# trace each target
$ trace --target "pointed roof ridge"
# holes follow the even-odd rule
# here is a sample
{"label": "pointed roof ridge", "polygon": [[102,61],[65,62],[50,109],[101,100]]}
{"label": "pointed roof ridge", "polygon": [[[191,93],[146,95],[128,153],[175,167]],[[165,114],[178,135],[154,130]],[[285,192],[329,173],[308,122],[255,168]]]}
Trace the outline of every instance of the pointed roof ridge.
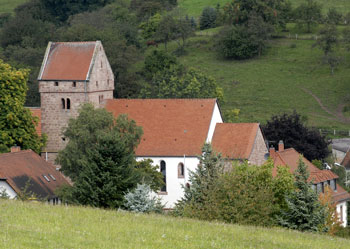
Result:
{"label": "pointed roof ridge", "polygon": [[47,47],[43,61],[38,78],[39,81],[57,81],[64,80],[71,81],[69,80],[82,81],[88,81],[90,76],[91,70],[95,60],[97,51],[97,46],[102,46],[101,41],[79,41],[77,42],[49,42]]}

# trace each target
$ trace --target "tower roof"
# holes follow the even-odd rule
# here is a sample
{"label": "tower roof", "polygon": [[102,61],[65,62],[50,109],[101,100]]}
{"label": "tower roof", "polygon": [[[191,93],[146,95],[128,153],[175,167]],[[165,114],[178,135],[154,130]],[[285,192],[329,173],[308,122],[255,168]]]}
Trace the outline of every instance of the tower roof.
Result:
{"label": "tower roof", "polygon": [[92,41],[90,42],[49,42],[41,68],[38,78],[38,80],[44,81],[49,80],[71,80],[82,81],[89,80],[90,72],[95,60],[96,48],[98,45],[102,46],[100,41]]}

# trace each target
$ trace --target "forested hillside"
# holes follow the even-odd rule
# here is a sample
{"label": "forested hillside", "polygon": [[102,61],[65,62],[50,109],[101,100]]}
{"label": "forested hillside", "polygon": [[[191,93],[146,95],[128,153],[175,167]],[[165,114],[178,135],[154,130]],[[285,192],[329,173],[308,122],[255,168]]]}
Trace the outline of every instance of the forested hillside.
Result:
{"label": "forested hillside", "polygon": [[[21,1],[9,1],[1,0],[0,4],[2,13],[0,19],[0,58],[16,67],[30,69],[29,89],[26,104],[30,106],[39,106],[40,102],[36,80],[48,41],[76,41],[101,40],[105,48],[116,79],[115,96],[125,98],[215,97],[219,99],[226,120],[237,122],[264,122],[275,114],[295,110],[303,115],[308,124],[320,128],[347,130],[350,122],[350,101],[348,77],[350,68],[349,35],[350,2],[341,0],[333,1],[311,1],[315,16],[309,20],[303,15],[307,0],[292,1],[290,5],[285,0],[276,0],[276,10],[267,8],[267,13],[262,14],[263,22],[259,22],[259,12],[256,19],[246,22],[243,15],[235,17],[234,2],[226,0],[204,0],[200,1],[180,0],[115,1],[111,0],[95,0],[85,4],[59,3],[55,1],[31,0],[20,6]],[[227,26],[252,25],[248,22],[267,23],[249,32],[256,38],[258,52],[243,58],[225,57],[220,50],[219,39],[228,34]],[[334,26],[336,42],[331,44],[331,54],[323,50],[322,39],[322,30],[330,25]],[[215,89],[200,95],[194,84],[198,78],[202,89]],[[12,15],[3,13],[12,11],[17,6]],[[158,84],[166,81],[166,85]]]}

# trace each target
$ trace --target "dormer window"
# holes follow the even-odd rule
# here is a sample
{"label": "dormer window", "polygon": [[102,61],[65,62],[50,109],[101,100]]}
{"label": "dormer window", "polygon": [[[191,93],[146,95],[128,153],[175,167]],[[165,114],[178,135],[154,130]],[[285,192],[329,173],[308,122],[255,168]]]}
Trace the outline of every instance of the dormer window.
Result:
{"label": "dormer window", "polygon": [[55,83],[54,81],[54,86],[59,86],[59,82],[57,80]]}

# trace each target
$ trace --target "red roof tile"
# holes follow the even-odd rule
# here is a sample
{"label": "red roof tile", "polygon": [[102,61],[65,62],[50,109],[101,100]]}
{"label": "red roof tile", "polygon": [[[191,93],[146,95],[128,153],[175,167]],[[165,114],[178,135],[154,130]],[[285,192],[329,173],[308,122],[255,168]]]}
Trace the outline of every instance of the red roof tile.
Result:
{"label": "red roof tile", "polygon": [[[300,155],[294,148],[290,148],[282,151],[276,151],[273,156],[272,154],[271,157],[273,158],[275,166],[285,165],[289,166],[291,174],[292,172],[293,174],[296,169],[297,171]],[[331,171],[327,170],[320,170],[309,161],[306,158],[302,157],[303,162],[307,165],[309,172],[310,172],[309,181],[313,180],[313,183],[317,183],[337,178],[339,177]],[[276,175],[277,169],[277,167],[275,167],[273,173],[273,175]]]}
{"label": "red roof tile", "polygon": [[93,59],[93,56],[96,45],[97,42],[93,41],[94,42],[50,42],[44,59],[41,71],[39,76],[39,80],[88,80],[89,69]]}
{"label": "red roof tile", "polygon": [[335,191],[331,190],[332,194],[332,198],[333,202],[335,202],[337,203],[345,201],[350,199],[350,194],[345,190],[338,184],[337,185],[337,190]]}
{"label": "red roof tile", "polygon": [[206,141],[216,101],[215,99],[115,99],[113,100],[107,100],[105,107],[108,111],[112,112],[115,117],[121,114],[128,114],[129,118],[135,120],[138,126],[142,126],[144,134],[136,151],[136,156],[195,156],[200,154],[202,146]]}
{"label": "red roof tile", "polygon": [[41,108],[39,107],[37,108],[29,107],[27,108],[31,111],[33,116],[38,118],[38,123],[36,125],[36,131],[39,136],[41,136],[42,133],[41,128]]}
{"label": "red roof tile", "polygon": [[212,141],[212,145],[214,150],[221,153],[225,157],[233,159],[248,159],[252,151],[254,143],[259,127],[259,123],[220,123],[216,125]]}
{"label": "red roof tile", "polygon": [[[60,186],[64,184],[69,184],[60,172],[56,170],[54,166],[43,159],[31,150],[17,152],[0,154],[0,178],[5,178],[8,184],[18,193],[21,192],[30,178],[30,186],[28,190],[32,192],[37,196],[43,198],[49,197],[50,198],[55,197],[54,191]],[[49,182],[45,179],[44,174],[51,181]]]}

